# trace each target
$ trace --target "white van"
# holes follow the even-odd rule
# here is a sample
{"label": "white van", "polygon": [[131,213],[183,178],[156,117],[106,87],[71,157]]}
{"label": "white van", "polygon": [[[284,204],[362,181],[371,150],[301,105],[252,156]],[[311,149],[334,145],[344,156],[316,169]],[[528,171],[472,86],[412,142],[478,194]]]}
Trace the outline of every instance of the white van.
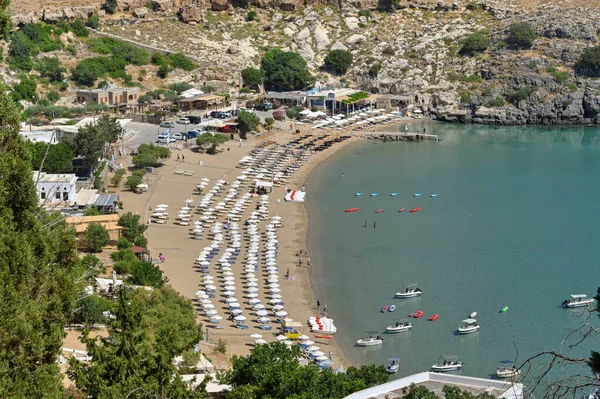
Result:
{"label": "white van", "polygon": [[169,137],[169,135],[158,135],[157,137],[157,141],[158,143],[167,144],[171,142],[175,142],[176,140],[173,138]]}

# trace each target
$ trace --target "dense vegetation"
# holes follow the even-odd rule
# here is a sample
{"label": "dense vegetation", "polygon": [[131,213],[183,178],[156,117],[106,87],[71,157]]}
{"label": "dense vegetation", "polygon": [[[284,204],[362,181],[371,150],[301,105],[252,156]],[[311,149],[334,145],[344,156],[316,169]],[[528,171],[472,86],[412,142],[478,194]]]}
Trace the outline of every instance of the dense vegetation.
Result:
{"label": "dense vegetation", "polygon": [[577,72],[583,75],[591,77],[600,77],[600,46],[591,47],[585,48],[581,56],[576,64],[575,68]]}
{"label": "dense vegetation", "polygon": [[480,30],[472,34],[465,39],[460,50],[458,54],[471,56],[483,52],[489,48],[491,44],[489,33],[485,30]]}
{"label": "dense vegetation", "polygon": [[252,89],[258,89],[263,82],[264,78],[263,73],[261,70],[253,68],[247,68],[241,71],[242,79],[245,87]]}
{"label": "dense vegetation", "polygon": [[165,159],[169,158],[171,153],[169,149],[165,147],[157,146],[153,144],[141,144],[138,149],[138,153],[133,157],[132,162],[137,168],[141,168],[152,167],[158,164],[159,160]]}
{"label": "dense vegetation", "polygon": [[532,47],[534,41],[537,37],[537,34],[533,28],[530,24],[525,22],[511,24],[509,30],[509,34],[507,38],[507,43],[512,47],[518,49],[528,49]]}
{"label": "dense vegetation", "polygon": [[[74,152],[66,143],[50,144],[42,142],[36,142],[26,141],[25,144],[30,156],[32,170],[42,171],[49,173],[71,173],[73,169],[72,162],[74,156]],[[42,166],[42,160],[43,164],[43,169]]]}
{"label": "dense vegetation", "polygon": [[237,119],[238,124],[238,128],[243,137],[241,138],[245,138],[247,133],[256,130],[260,124],[260,120],[256,114],[252,112],[246,111],[241,111]]}
{"label": "dense vegetation", "polygon": [[353,57],[351,53],[345,50],[331,50],[324,60],[323,68],[328,71],[334,74],[339,75],[344,75],[351,66],[353,61]]}
{"label": "dense vegetation", "polygon": [[305,90],[312,87],[316,80],[310,73],[305,59],[297,53],[293,52],[288,52],[278,49],[273,49],[266,52],[261,61],[261,70],[264,76],[265,87],[267,90],[282,91]]}

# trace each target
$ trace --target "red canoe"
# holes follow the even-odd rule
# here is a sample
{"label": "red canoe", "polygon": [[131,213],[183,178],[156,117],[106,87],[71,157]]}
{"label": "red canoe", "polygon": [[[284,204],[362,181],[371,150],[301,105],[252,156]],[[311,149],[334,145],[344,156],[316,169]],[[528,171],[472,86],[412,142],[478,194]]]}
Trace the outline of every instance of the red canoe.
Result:
{"label": "red canoe", "polygon": [[347,208],[349,209],[345,209],[345,211],[346,213],[355,212],[359,210],[359,208]]}
{"label": "red canoe", "polygon": [[327,339],[331,339],[334,337],[330,335],[315,335],[314,338]]}
{"label": "red canoe", "polygon": [[402,208],[398,211],[400,212],[404,212],[406,209],[407,208]]}
{"label": "red canoe", "polygon": [[428,320],[431,321],[433,321],[439,318],[439,314],[435,314],[431,316],[430,316]]}
{"label": "red canoe", "polygon": [[414,208],[410,210],[410,213],[414,213],[419,211],[422,209],[420,208]]}
{"label": "red canoe", "polygon": [[375,213],[380,213],[384,211],[384,208],[383,208],[376,210]]}
{"label": "red canoe", "polygon": [[382,307],[381,312],[384,313],[388,311],[389,307],[390,306],[386,305]]}
{"label": "red canoe", "polygon": [[417,310],[415,313],[410,315],[411,316],[414,318],[419,318],[423,316],[424,314],[425,313],[421,310]]}

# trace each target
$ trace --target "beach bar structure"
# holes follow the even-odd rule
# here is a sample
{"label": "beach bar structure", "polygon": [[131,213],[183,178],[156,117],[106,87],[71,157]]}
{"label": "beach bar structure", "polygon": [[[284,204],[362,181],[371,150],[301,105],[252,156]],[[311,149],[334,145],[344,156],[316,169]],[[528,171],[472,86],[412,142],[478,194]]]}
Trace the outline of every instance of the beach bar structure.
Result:
{"label": "beach bar structure", "polygon": [[262,95],[263,99],[271,101],[277,100],[281,105],[290,106],[302,106],[306,105],[307,92],[301,91],[292,91],[288,92],[270,92]]}
{"label": "beach bar structure", "polygon": [[202,110],[217,109],[225,104],[225,97],[217,95],[203,94],[185,98],[178,101],[178,104],[181,110],[185,111],[196,110]]}

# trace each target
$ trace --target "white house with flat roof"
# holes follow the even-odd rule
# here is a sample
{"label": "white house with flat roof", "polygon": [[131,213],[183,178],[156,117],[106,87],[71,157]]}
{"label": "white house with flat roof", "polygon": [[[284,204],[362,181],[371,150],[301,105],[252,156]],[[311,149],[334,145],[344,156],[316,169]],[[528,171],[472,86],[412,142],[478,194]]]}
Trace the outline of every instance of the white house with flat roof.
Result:
{"label": "white house with flat roof", "polygon": [[36,186],[36,190],[39,201],[44,204],[57,204],[63,202],[67,205],[73,202],[76,194],[76,186],[77,178],[75,174],[50,174],[43,172],[33,171],[33,179]]}

